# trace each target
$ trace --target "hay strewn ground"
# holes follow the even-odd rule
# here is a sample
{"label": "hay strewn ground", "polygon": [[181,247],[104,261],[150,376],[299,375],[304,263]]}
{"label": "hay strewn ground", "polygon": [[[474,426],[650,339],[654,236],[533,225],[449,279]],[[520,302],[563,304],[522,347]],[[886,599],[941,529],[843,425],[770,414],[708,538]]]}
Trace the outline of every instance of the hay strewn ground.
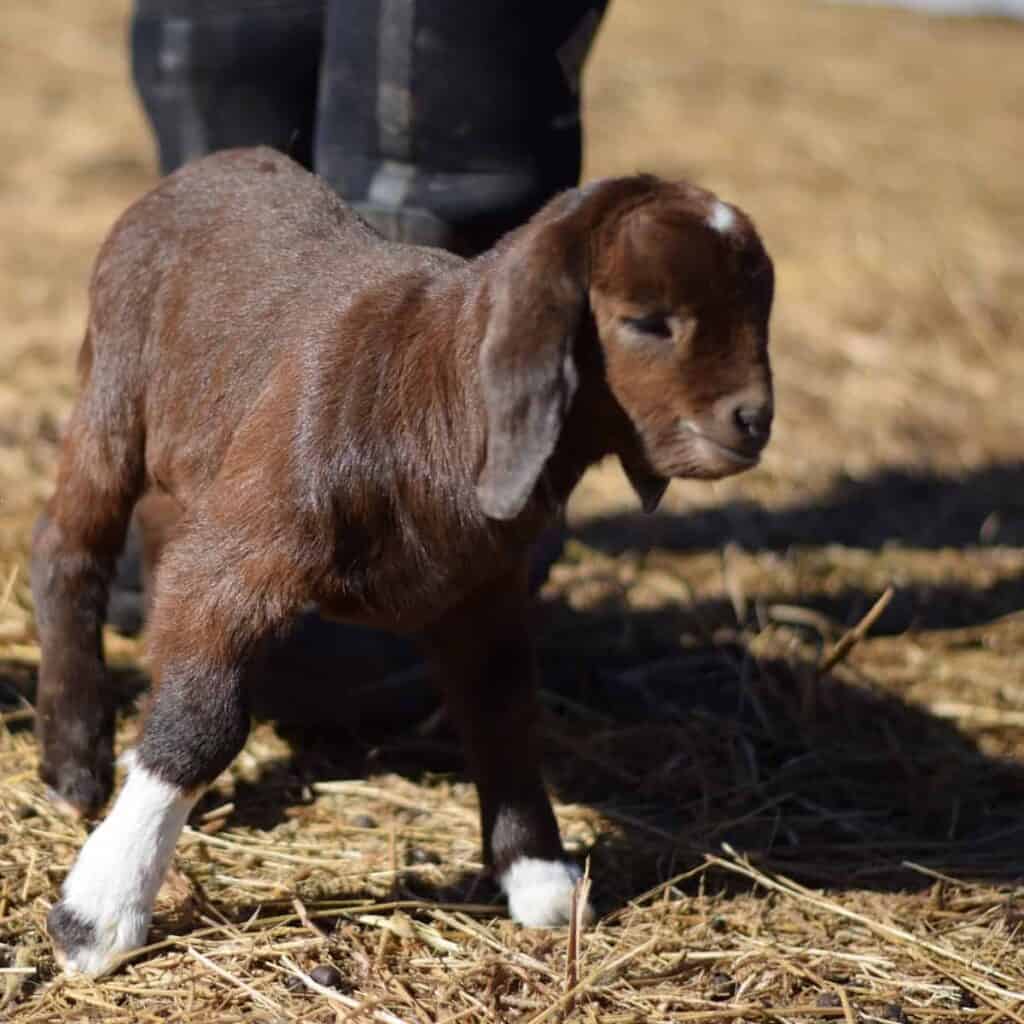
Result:
{"label": "hay strewn ground", "polygon": [[[588,477],[574,503],[574,539],[546,589],[539,623],[549,710],[550,774],[565,835],[590,861],[601,919],[570,958],[566,934],[522,931],[507,922],[479,871],[474,798],[444,727],[311,735],[264,724],[191,821],[147,951],[100,985],[58,978],[40,925],[85,830],[57,815],[36,781],[30,710],[14,693],[31,691],[36,657],[24,560],[32,516],[51,485],[56,437],[70,402],[89,262],[109,222],[152,181],[150,147],[127,85],[121,0],[38,1],[6,10],[0,57],[3,160],[0,180],[0,695],[0,1018],[21,1021],[807,1021],[1024,1021],[1022,838],[1024,834],[1024,235],[1022,26],[1001,20],[953,21],[801,1],[616,0],[587,79],[589,177],[641,168],[694,177],[752,210],[778,262],[779,296],[774,345],[780,417],[767,460],[754,474],[712,487],[675,485],[663,516],[640,519],[614,466]],[[109,652],[128,691],[139,680],[141,644],[110,633]],[[301,976],[327,962],[341,969],[341,989],[312,990]],[[848,640],[889,587],[892,595],[859,644]]]}

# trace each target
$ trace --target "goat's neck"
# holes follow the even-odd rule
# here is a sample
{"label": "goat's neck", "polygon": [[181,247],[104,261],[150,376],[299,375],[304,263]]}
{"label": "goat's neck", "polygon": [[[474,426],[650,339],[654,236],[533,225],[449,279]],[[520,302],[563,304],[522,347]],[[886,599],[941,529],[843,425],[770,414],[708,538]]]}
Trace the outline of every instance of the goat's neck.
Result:
{"label": "goat's neck", "polygon": [[596,340],[583,336],[577,344],[577,363],[579,374],[579,386],[571,404],[558,444],[545,470],[548,490],[564,503],[587,469],[608,455],[620,455],[635,442],[635,435],[626,415],[609,391],[600,359],[596,355]]}

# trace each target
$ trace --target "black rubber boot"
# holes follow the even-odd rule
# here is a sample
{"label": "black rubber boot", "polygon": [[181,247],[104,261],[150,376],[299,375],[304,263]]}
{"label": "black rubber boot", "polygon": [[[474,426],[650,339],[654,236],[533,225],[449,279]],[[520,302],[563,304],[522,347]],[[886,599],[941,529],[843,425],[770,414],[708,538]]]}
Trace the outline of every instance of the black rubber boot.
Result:
{"label": "black rubber boot", "polygon": [[474,0],[329,0],[314,152],[315,169],[389,238],[443,246],[470,256],[490,246],[498,236],[523,222],[556,192],[576,184],[581,166],[578,75],[604,10],[606,0]]}
{"label": "black rubber boot", "polygon": [[160,169],[166,174],[189,160],[225,147],[271,144],[320,174],[388,238],[444,247],[470,255],[489,247],[498,236],[530,217],[552,194],[577,183],[580,165],[579,73],[607,0],[397,0],[137,0],[130,30],[134,80],[158,142]]}
{"label": "black rubber boot", "polygon": [[131,26],[131,51],[134,82],[158,143],[160,171],[167,174],[188,161],[220,149],[261,144],[274,146],[312,170],[312,149],[326,0],[136,0]]}

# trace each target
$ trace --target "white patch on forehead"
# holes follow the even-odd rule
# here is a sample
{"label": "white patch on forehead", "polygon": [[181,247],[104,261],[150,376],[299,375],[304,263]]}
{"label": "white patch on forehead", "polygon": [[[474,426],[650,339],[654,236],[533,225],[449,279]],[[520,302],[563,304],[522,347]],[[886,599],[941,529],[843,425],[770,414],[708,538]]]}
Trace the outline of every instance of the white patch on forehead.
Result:
{"label": "white patch on forehead", "polygon": [[729,234],[736,225],[736,214],[732,207],[719,200],[715,200],[706,221],[709,226],[722,234]]}

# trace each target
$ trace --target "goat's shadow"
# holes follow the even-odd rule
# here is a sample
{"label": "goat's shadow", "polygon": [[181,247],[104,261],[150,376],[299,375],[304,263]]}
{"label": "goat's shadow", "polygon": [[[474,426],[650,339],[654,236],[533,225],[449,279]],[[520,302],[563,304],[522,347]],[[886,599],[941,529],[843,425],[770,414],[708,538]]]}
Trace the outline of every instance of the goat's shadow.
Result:
{"label": "goat's shadow", "polygon": [[638,513],[601,517],[582,525],[576,534],[585,542],[610,553],[660,547],[676,551],[713,550],[730,541],[752,550],[783,551],[794,545],[815,546],[838,544],[875,551],[895,542],[919,549],[963,548],[979,545],[1024,546],[1024,460],[990,464],[954,474],[888,467],[860,480],[840,474],[825,495],[771,510],[751,501],[733,501],[678,516],[644,516]]}
{"label": "goat's shadow", "polygon": [[[1022,872],[1014,852],[1024,835],[1024,765],[987,754],[955,726],[861,678],[853,684],[801,657],[758,658],[745,648],[730,605],[714,600],[647,611],[600,607],[582,612],[548,600],[539,617],[538,640],[549,726],[547,776],[559,798],[599,810],[608,824],[590,850],[600,906],[612,909],[728,843],[763,865],[810,884],[908,890],[933,884],[926,871],[992,882],[1018,881]],[[256,711],[275,720],[294,751],[290,758],[268,764],[257,782],[237,786],[230,824],[271,827],[308,792],[309,781],[398,772],[429,785],[434,773],[460,773],[462,766],[457,740],[443,725],[426,735],[411,729],[437,707],[411,643],[388,636],[333,627],[311,618],[271,655]],[[679,517],[614,517],[585,524],[573,532],[586,543],[612,553],[658,548],[692,552],[738,541],[753,550],[831,542],[876,550],[893,541],[926,548],[1024,542],[1024,464],[992,466],[960,478],[889,471],[861,483],[844,481],[822,501],[771,511],[739,504]],[[904,585],[874,631],[888,633],[979,625],[1024,607],[1023,575],[978,588],[966,584]],[[841,622],[853,622],[877,595],[852,586],[839,594],[800,594],[799,603]],[[412,895],[462,900],[480,896],[469,878],[441,891],[419,886]],[[717,626],[732,626],[732,639],[713,645],[699,638]]]}
{"label": "goat's shadow", "polygon": [[[634,613],[626,626],[620,613],[580,612],[555,604],[545,609],[550,629],[540,638],[548,726],[546,775],[560,799],[597,810],[609,824],[590,851],[602,905],[615,907],[729,842],[762,864],[809,884],[885,889],[922,887],[935,880],[906,862],[959,878],[1010,882],[1022,874],[1013,850],[1024,835],[1024,766],[986,754],[953,724],[861,680],[852,685],[802,659],[757,659],[740,642],[679,648],[680,631],[691,610]],[[235,791],[235,822],[270,827],[310,780],[396,772],[429,785],[432,775],[462,772],[458,741],[445,726],[423,739],[405,728],[433,706],[427,687],[406,676],[387,717],[365,714],[357,730],[328,725],[333,709],[321,707],[321,724],[314,728],[301,715],[278,723],[296,753],[253,784]],[[637,669],[636,643],[643,644],[644,666]]]}
{"label": "goat's shadow", "polygon": [[[1023,872],[1013,850],[1024,835],[1024,765],[989,755],[954,725],[862,678],[851,684],[802,657],[756,658],[744,647],[730,603],[717,599],[641,612],[612,607],[581,612],[549,600],[540,614],[538,637],[549,723],[547,778],[562,799],[601,810],[610,824],[590,852],[608,906],[620,903],[726,842],[768,866],[811,884],[913,888],[933,884],[926,870],[991,881],[1017,881]],[[893,542],[924,549],[1024,543],[1024,463],[990,466],[958,477],[889,470],[863,481],[842,480],[823,499],[773,511],[741,503],[678,517],[616,516],[583,524],[572,535],[608,553],[656,548],[683,551],[714,549],[729,541],[768,550],[836,542],[876,551]],[[444,728],[425,738],[408,730],[436,707],[411,644],[377,635],[343,636],[312,621],[274,656],[269,680],[290,676],[312,682],[288,690],[284,708],[276,681],[264,693],[265,711],[277,720],[296,752],[278,779],[395,771],[415,777],[462,770],[457,740]],[[966,583],[905,583],[872,630],[881,634],[978,626],[1024,607],[1023,574],[976,587]],[[841,623],[853,623],[878,595],[853,586],[839,592],[800,594],[799,603]],[[252,805],[237,799],[239,820],[272,824],[274,807],[254,789]],[[732,641],[713,645],[699,639],[732,626]],[[371,665],[390,681],[373,684]],[[334,756],[341,746],[349,752],[344,764]],[[367,679],[365,687],[336,681]]]}

